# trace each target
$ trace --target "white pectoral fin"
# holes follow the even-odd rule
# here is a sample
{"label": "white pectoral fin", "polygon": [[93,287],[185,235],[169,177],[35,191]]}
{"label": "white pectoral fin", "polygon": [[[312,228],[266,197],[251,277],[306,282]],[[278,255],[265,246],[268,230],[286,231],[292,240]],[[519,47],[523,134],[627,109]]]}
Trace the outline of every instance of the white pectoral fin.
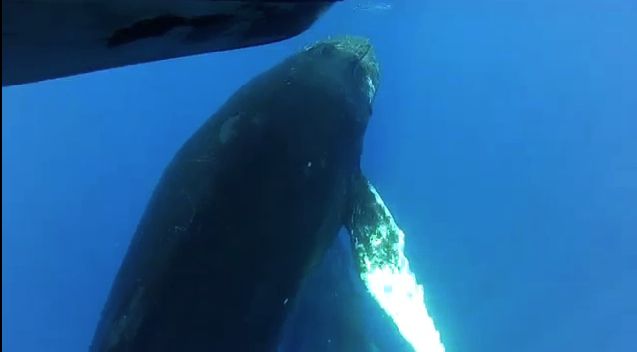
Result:
{"label": "white pectoral fin", "polygon": [[418,283],[414,274],[410,269],[409,262],[404,253],[405,236],[376,190],[364,177],[360,176],[353,187],[351,216],[346,225],[351,237],[355,258],[361,278],[370,293],[387,314],[391,317],[402,336],[418,351],[435,352],[444,351],[443,344],[425,305],[423,287]]}

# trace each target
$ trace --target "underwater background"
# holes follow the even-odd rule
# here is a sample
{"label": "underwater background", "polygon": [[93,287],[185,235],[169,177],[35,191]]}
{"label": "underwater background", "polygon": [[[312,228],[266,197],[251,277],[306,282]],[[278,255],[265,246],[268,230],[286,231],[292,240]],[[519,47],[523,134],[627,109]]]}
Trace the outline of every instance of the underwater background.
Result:
{"label": "underwater background", "polygon": [[[406,234],[406,250],[413,270],[425,288],[426,303],[448,351],[633,351],[637,331],[637,39],[637,3],[633,0],[443,0],[347,1],[337,4],[303,35],[275,44],[134,66],[39,83],[2,89],[2,350],[7,351],[86,351],[112,283],[138,221],[162,172],[181,144],[242,84],[304,46],[329,35],[354,34],[370,37],[381,65],[381,83],[366,137],[362,166]],[[303,289],[298,311],[290,317],[282,341],[281,351],[337,351],[352,340],[367,339],[368,351],[399,351],[406,348],[388,321],[370,299],[352,271],[347,239],[341,236]]]}

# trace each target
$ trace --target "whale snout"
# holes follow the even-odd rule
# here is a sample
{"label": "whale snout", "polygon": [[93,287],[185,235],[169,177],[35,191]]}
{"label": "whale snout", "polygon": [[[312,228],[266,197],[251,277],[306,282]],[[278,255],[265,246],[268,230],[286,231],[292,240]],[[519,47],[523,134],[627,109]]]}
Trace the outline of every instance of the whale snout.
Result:
{"label": "whale snout", "polygon": [[308,47],[307,50],[335,51],[345,57],[353,59],[354,71],[363,73],[361,74],[362,81],[361,83],[371,105],[376,94],[380,78],[380,71],[378,62],[375,53],[374,48],[369,39],[361,36],[340,36],[326,39]]}

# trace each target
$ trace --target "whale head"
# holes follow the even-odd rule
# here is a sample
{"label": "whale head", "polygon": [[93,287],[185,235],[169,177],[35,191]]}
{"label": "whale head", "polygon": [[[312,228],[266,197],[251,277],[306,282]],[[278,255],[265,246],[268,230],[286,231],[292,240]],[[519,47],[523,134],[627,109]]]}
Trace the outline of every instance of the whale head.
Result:
{"label": "whale head", "polygon": [[334,61],[341,60],[346,66],[343,75],[347,77],[348,73],[352,75],[356,84],[358,84],[371,106],[376,94],[379,82],[380,74],[379,66],[374,49],[369,39],[357,36],[341,36],[320,41],[310,46],[306,47],[306,51],[334,57]]}

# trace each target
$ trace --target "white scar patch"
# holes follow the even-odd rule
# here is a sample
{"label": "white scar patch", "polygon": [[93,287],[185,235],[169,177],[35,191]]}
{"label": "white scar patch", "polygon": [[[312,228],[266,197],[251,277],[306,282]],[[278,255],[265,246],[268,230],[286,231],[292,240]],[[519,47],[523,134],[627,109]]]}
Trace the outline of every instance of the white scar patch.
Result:
{"label": "white scar patch", "polygon": [[224,121],[220,128],[219,133],[219,141],[223,144],[227,143],[231,139],[236,135],[235,126],[239,119],[240,114],[235,114]]}

